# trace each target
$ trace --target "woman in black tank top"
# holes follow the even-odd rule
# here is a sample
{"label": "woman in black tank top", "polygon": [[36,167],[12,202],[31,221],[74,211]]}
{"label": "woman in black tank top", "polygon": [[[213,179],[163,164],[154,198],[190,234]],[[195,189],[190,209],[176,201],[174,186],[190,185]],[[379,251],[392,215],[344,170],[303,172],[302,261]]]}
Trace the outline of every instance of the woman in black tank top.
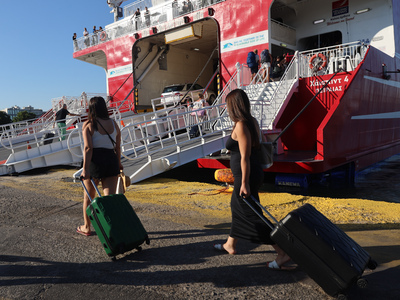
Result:
{"label": "woman in black tank top", "polygon": [[[271,230],[245,202],[241,198],[241,196],[248,197],[251,195],[259,202],[258,190],[263,181],[264,173],[258,158],[260,149],[259,132],[259,127],[257,121],[251,116],[250,109],[250,102],[246,93],[243,90],[237,89],[228,94],[226,98],[228,113],[234,124],[232,132],[226,143],[226,147],[231,153],[230,165],[234,178],[234,190],[232,194],[231,201],[232,223],[229,237],[224,244],[215,244],[214,249],[232,254],[236,254],[236,246],[238,239],[244,239],[254,243],[265,244],[270,244],[276,250],[278,254],[275,260],[267,263],[267,268],[278,269],[285,269],[284,264],[290,260],[287,254],[271,240],[270,235]],[[262,209],[256,206],[255,209],[262,214]]]}

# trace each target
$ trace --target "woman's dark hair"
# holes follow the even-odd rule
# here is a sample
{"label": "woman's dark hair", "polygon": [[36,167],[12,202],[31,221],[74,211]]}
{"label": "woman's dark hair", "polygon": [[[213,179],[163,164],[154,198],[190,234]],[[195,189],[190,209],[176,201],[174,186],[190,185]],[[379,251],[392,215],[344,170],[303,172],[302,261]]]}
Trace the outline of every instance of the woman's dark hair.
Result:
{"label": "woman's dark hair", "polygon": [[109,119],[109,116],[107,107],[104,98],[99,96],[98,96],[90,98],[89,107],[88,118],[89,122],[93,123],[94,129],[98,131],[97,125],[97,121],[96,123],[97,118],[105,119]]}
{"label": "woman's dark hair", "polygon": [[238,123],[236,122],[243,121],[248,128],[250,132],[251,136],[251,140],[252,146],[257,148],[260,146],[258,133],[250,110],[250,101],[247,95],[243,90],[239,89],[235,89],[228,94],[226,98],[227,107],[229,115],[233,122]]}

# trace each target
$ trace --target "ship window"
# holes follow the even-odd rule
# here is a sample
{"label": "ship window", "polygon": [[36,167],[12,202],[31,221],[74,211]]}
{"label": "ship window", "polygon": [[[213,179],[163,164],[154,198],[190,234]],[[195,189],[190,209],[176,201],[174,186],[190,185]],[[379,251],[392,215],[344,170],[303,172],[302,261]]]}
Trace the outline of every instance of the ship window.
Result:
{"label": "ship window", "polygon": [[301,51],[309,50],[319,48],[327,47],[335,45],[342,44],[342,33],[339,31],[334,31],[332,32],[326,33],[303,38],[298,41],[299,49]]}

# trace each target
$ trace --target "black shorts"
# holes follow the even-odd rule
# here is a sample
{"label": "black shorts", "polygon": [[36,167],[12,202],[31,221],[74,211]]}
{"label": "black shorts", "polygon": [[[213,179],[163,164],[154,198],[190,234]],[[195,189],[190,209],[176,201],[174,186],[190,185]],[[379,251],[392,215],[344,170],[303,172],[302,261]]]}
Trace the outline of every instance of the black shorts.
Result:
{"label": "black shorts", "polygon": [[90,165],[90,171],[91,177],[96,179],[100,179],[108,177],[116,176],[120,173],[119,166],[119,162],[116,154],[114,149],[99,148],[94,148],[93,150],[92,159]]}
{"label": "black shorts", "polygon": [[251,67],[251,74],[256,74],[258,71],[258,66],[257,65],[253,67]]}

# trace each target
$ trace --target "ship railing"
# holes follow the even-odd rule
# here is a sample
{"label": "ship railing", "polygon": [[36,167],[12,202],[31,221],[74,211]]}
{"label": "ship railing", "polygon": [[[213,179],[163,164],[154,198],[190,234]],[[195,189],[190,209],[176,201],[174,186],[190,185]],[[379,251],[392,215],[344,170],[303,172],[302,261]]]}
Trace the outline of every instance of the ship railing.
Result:
{"label": "ship railing", "polygon": [[[43,145],[45,141],[49,140],[53,141],[56,138],[60,139],[60,132],[58,129],[56,122],[54,122],[54,118],[52,118],[51,121],[36,123],[32,120],[17,123],[8,124],[6,128],[2,133],[0,137],[0,142],[1,146],[13,153],[24,150],[36,147]],[[81,123],[81,117],[74,116],[72,117],[67,117],[65,120],[66,124],[75,123]],[[45,138],[46,133],[52,133],[52,137]],[[71,130],[67,130],[67,136],[69,131]]]}
{"label": "ship railing", "polygon": [[116,96],[112,97],[111,96],[108,98],[109,100],[107,103],[110,108],[112,108],[121,113],[132,111],[134,111],[135,108],[133,102],[128,100],[120,100],[115,97]]}
{"label": "ship railing", "polygon": [[[350,43],[342,44],[333,46],[315,49],[307,51],[303,51],[299,53],[299,72],[301,77],[308,77],[316,75],[321,75],[334,74],[337,70],[341,69],[349,72],[354,70],[364,58],[368,45],[357,41]],[[312,61],[315,66],[314,67]]]}
{"label": "ship railing", "polygon": [[[104,29],[95,33],[90,33],[86,36],[80,37],[73,41],[73,48],[74,52],[87,48],[98,45],[110,40],[123,36],[137,32],[146,28],[150,28],[182,16],[219,3],[227,0],[192,0],[193,9],[189,10],[184,9],[181,1],[178,1],[178,5],[173,7],[172,5],[173,1],[169,0],[162,4],[151,7],[149,7],[149,14],[145,16],[145,7],[149,1],[144,0],[135,2],[124,7],[124,18],[114,23],[109,25]],[[134,13],[139,8],[141,13],[140,17],[135,17]],[[142,32],[143,36],[149,33]]]}
{"label": "ship railing", "polygon": [[226,96],[233,90],[249,85],[251,81],[251,72],[250,68],[248,68],[247,64],[240,64],[238,61],[236,64],[236,69],[235,71],[222,90],[216,98],[213,104],[211,105],[218,105],[224,103],[225,103]]}
{"label": "ship railing", "polygon": [[[184,106],[180,106],[170,109],[160,110],[154,113],[145,114],[141,114],[142,120],[130,123],[124,119],[125,127],[121,128],[122,148],[122,155],[129,160],[131,160],[142,157],[148,157],[149,159],[160,150],[168,148],[176,152],[180,152],[182,144],[194,139],[199,139],[204,143],[203,137],[208,134],[216,134],[221,133],[221,136],[226,136],[226,131],[232,129],[232,122],[227,115],[222,113],[225,109],[225,103],[213,106],[208,106],[196,111],[189,110]],[[197,137],[190,136],[190,128],[197,125],[200,129]],[[204,113],[197,114],[198,111],[204,111]],[[172,140],[174,143],[167,143]]]}
{"label": "ship railing", "polygon": [[[37,119],[28,120],[2,125],[0,129],[1,136],[0,139],[0,144],[4,147],[12,152],[19,151],[20,149],[26,149],[26,142],[30,141],[30,148],[43,142],[42,138],[44,134],[49,132],[54,134],[54,136],[58,136],[59,134],[55,120],[55,112],[62,108],[63,104],[67,104],[67,108],[70,112],[80,114],[80,117],[68,117],[65,119],[67,127],[75,126],[74,124],[83,122],[87,117],[87,111],[90,98],[94,96],[100,96],[107,98],[106,94],[93,93],[87,94],[82,92],[82,95],[75,97],[73,96],[69,97],[65,96],[52,99],[52,106],[53,108]],[[121,119],[120,111],[109,105],[109,115],[116,119]]]}

